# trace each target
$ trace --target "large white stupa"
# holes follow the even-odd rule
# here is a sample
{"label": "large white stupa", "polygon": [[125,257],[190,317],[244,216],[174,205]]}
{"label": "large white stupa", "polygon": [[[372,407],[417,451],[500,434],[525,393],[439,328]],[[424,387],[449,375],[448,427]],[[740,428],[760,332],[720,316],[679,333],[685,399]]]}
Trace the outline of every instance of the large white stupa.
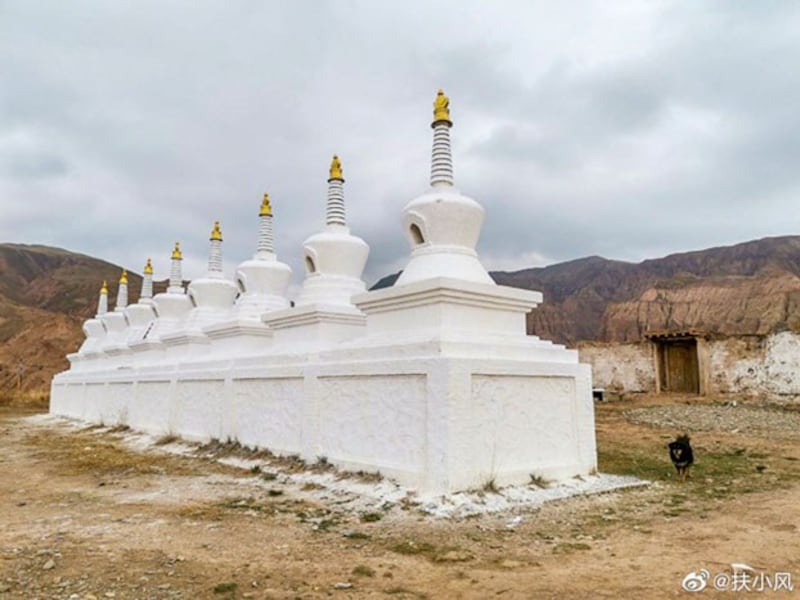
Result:
{"label": "large white stupa", "polygon": [[495,285],[475,251],[484,217],[484,207],[455,188],[450,140],[451,122],[448,98],[440,91],[435,99],[430,187],[402,209],[402,227],[412,249],[407,266],[393,287],[367,292],[361,277],[370,248],[346,226],[342,162],[335,155],[329,171],[325,228],[304,241],[305,280],[293,307],[285,295],[291,272],[274,254],[271,204],[266,194],[262,205],[256,255],[238,266],[234,282],[222,275],[219,226],[212,231],[208,273],[190,283],[188,296],[181,281],[181,251],[176,243],[168,292],[152,297],[152,270],[146,272],[140,301],[127,307],[127,277],[113,314],[107,311],[107,286],[102,287],[97,316],[85,323],[86,342],[70,358],[71,368],[53,378],[50,412],[107,424],[123,424],[155,434],[171,433],[195,440],[228,439],[282,453],[298,453],[310,462],[322,455],[341,468],[376,471],[427,493],[477,488],[492,480],[498,485],[530,482],[531,475],[556,480],[591,473],[597,465],[589,366],[578,363],[577,352],[525,334],[525,314],[543,301],[540,293]]}

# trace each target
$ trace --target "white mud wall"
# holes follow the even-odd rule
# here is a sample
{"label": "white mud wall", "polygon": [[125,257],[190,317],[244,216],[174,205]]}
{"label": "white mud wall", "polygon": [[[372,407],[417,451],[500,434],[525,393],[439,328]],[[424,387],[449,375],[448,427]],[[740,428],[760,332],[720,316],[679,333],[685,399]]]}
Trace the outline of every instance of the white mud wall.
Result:
{"label": "white mud wall", "polygon": [[[706,394],[729,394],[756,398],[800,400],[800,334],[792,332],[781,332],[767,336],[733,336],[709,340],[703,343],[704,360],[700,362],[707,371],[699,375],[706,383]],[[654,392],[656,388],[655,347],[649,342],[627,343],[601,343],[587,342],[578,345],[580,361],[592,365],[593,387],[618,392]]]}
{"label": "white mud wall", "polygon": [[731,394],[739,394],[748,396],[772,398],[776,397],[800,399],[800,335],[792,332],[783,332],[764,337],[758,336],[732,337],[709,342],[709,389],[710,393]]}
{"label": "white mud wall", "polygon": [[656,388],[656,376],[652,354],[653,350],[649,342],[625,343],[609,343],[583,342],[578,345],[579,358],[580,362],[590,364],[592,368],[592,383],[594,388],[603,388],[608,391],[621,392],[653,392]]}

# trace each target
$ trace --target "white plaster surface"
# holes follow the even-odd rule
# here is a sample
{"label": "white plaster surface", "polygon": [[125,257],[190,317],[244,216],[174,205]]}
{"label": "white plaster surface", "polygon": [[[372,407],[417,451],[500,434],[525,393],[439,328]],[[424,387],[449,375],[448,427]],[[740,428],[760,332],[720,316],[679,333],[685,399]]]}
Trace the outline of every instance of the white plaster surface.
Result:
{"label": "white plaster surface", "polygon": [[262,379],[239,379],[233,385],[233,398],[232,411],[236,422],[233,428],[237,440],[244,445],[253,446],[262,446],[265,439],[270,439],[270,449],[275,452],[287,454],[298,451],[303,445],[303,414],[300,409],[303,405],[304,381],[302,377],[283,377],[268,380]]}
{"label": "white plaster surface", "polygon": [[419,442],[424,436],[427,401],[424,375],[370,375],[320,378],[319,419],[327,425],[320,430],[319,449],[345,463],[373,466],[382,471],[399,470],[414,473],[424,469],[424,448]]}
{"label": "white plaster surface", "polygon": [[210,368],[193,368],[190,361],[177,369],[152,366],[128,369],[123,375],[99,371],[63,373],[53,381],[51,412],[107,424],[124,424],[155,435],[173,433],[191,440],[230,439],[282,453],[298,453],[310,462],[323,455],[334,464],[353,470],[378,471],[408,486],[433,493],[480,487],[491,478],[502,484],[523,483],[533,473],[558,480],[591,473],[595,469],[593,417],[588,368],[576,363],[534,363],[517,360],[482,360],[440,357],[421,344],[406,359],[383,358],[372,348],[329,349],[321,358],[287,355],[278,360],[234,359]]}
{"label": "white plaster surface", "polygon": [[654,363],[652,344],[648,342],[624,343],[606,343],[585,342],[578,345],[578,350],[581,361],[591,365],[594,387],[617,392],[653,392],[656,388],[656,375]]}
{"label": "white plaster surface", "polygon": [[217,399],[224,397],[224,380],[189,380],[176,383],[176,393],[174,430],[180,432],[181,436],[190,440],[205,441],[212,439],[221,439],[223,431],[223,416],[224,404]]}
{"label": "white plaster surface", "polygon": [[800,397],[800,372],[797,367],[800,363],[800,335],[788,331],[765,336],[732,337],[720,340],[714,340],[709,343],[709,363],[711,390],[717,393],[736,393],[754,396],[781,397]]}

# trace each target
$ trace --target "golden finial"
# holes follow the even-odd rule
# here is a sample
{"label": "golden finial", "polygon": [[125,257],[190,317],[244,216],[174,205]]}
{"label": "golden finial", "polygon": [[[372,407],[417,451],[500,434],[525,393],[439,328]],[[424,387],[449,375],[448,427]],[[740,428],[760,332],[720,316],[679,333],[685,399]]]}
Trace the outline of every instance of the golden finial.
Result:
{"label": "golden finial", "polygon": [[121,284],[127,284],[128,282],[128,277],[127,270],[123,269],[119,282]]}
{"label": "golden finial", "polygon": [[148,258],[145,266],[143,270],[144,274],[153,274],[153,269],[151,261],[151,258]]}
{"label": "golden finial", "polygon": [[269,194],[268,193],[264,193],[260,209],[259,216],[272,216],[272,209],[270,201]]}
{"label": "golden finial", "polygon": [[210,240],[213,241],[222,241],[222,233],[220,227],[220,222],[215,220],[214,225],[212,230]]}
{"label": "golden finial", "polygon": [[180,243],[176,240],[174,249],[172,253],[172,259],[175,260],[182,260],[182,254],[180,248]]}
{"label": "golden finial", "polygon": [[334,155],[330,166],[329,175],[329,182],[336,180],[340,181],[344,181],[343,177],[342,166],[341,162],[337,155]]}
{"label": "golden finial", "polygon": [[102,294],[106,294],[107,296],[108,292],[107,282],[105,279],[102,284],[100,292]]}
{"label": "golden finial", "polygon": [[434,110],[434,123],[441,121],[447,122],[451,124],[449,106],[449,98],[444,93],[442,89],[438,89],[437,96],[433,104]]}

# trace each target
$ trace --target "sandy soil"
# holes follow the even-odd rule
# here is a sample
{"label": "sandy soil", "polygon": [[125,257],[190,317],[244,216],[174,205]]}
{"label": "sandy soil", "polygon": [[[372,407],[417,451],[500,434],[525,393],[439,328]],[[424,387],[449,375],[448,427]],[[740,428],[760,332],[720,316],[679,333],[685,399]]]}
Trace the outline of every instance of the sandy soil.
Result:
{"label": "sandy soil", "polygon": [[646,399],[597,406],[598,438],[601,470],[648,477],[655,482],[649,487],[563,500],[534,509],[460,519],[442,519],[423,515],[412,506],[387,506],[376,512],[359,512],[300,492],[271,477],[221,464],[213,454],[182,456],[129,450],[122,433],[92,428],[72,429],[28,417],[19,409],[0,409],[0,598],[60,598],[78,600],[177,598],[664,598],[688,595],[704,597],[792,597],[800,592],[715,592],[711,586],[696,595],[680,589],[686,574],[705,569],[713,576],[732,573],[731,563],[744,563],[774,579],[775,572],[789,572],[794,585],[800,588],[800,438],[792,432],[776,432],[740,425],[730,431],[721,416],[718,427],[692,433],[698,461],[687,483],[676,482],[664,445],[676,432],[674,418],[667,424],[633,422],[626,411],[634,406],[666,411],[670,404],[680,408],[680,418],[692,420],[685,399]]}

